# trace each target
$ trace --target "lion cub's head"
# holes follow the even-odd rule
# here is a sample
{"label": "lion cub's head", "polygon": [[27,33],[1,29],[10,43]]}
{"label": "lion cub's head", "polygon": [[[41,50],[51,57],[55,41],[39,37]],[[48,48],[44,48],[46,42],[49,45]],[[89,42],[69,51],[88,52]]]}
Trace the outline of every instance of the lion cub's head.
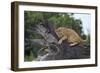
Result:
{"label": "lion cub's head", "polygon": [[63,37],[63,33],[65,29],[64,27],[60,27],[55,30],[55,31],[57,35],[59,38]]}

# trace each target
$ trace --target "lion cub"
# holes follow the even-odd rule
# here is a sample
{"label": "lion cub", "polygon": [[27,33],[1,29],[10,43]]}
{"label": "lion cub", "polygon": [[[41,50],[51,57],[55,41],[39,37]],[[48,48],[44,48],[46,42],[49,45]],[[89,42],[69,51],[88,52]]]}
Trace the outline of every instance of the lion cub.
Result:
{"label": "lion cub", "polygon": [[60,44],[65,40],[67,40],[70,44],[70,46],[73,46],[78,44],[82,42],[86,42],[87,40],[88,39],[84,40],[73,30],[69,28],[63,27],[59,27],[59,28],[55,30],[55,31],[57,35],[60,39],[58,42]]}

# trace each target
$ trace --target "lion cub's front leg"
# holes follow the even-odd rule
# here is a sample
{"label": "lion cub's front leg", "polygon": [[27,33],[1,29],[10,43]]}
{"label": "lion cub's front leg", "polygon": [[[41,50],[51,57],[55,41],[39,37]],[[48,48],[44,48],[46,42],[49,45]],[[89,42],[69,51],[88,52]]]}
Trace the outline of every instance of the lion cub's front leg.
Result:
{"label": "lion cub's front leg", "polygon": [[67,40],[67,38],[68,37],[64,36],[58,41],[58,44],[60,44],[65,40]]}

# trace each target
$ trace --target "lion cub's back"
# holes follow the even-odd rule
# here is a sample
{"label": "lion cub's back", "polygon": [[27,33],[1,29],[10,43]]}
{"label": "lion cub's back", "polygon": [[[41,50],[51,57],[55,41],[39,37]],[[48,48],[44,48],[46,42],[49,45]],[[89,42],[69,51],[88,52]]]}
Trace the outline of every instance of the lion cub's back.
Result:
{"label": "lion cub's back", "polygon": [[81,38],[80,37],[73,29],[65,28],[66,33],[65,31],[67,38],[68,36],[68,41],[71,42],[81,42]]}

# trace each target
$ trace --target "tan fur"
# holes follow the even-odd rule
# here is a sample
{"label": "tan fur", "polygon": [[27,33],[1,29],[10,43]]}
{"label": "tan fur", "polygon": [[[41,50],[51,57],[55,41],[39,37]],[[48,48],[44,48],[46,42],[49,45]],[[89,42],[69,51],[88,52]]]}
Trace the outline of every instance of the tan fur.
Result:
{"label": "tan fur", "polygon": [[86,42],[88,40],[83,40],[74,30],[64,27],[60,27],[54,31],[56,32],[56,33],[60,39],[58,42],[60,44],[65,40],[67,40],[70,44],[71,42],[70,46],[73,46],[82,42]]}

